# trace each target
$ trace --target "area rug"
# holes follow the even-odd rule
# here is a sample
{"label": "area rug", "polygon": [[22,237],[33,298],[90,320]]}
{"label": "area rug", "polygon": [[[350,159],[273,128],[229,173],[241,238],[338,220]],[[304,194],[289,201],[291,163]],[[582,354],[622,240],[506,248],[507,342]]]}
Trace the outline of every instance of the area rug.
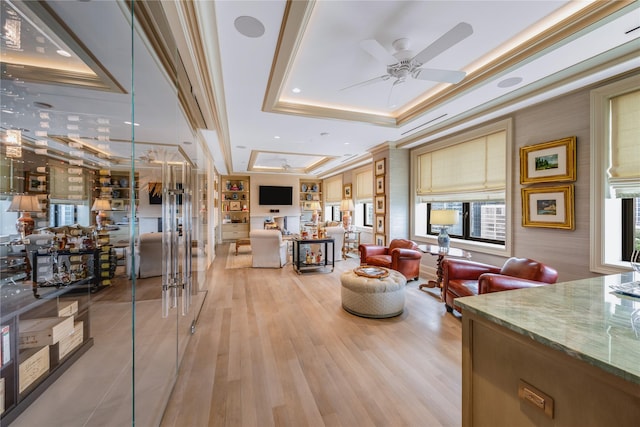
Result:
{"label": "area rug", "polygon": [[229,269],[248,268],[252,266],[252,255],[250,246],[240,246],[238,251],[238,255],[236,256],[236,251],[235,244],[230,244],[225,268]]}

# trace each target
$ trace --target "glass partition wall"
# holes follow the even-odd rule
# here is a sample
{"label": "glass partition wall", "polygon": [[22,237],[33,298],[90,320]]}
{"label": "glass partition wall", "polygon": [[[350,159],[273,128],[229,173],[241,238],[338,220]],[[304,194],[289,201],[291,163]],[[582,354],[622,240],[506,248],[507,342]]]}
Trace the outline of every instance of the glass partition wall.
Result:
{"label": "glass partition wall", "polygon": [[211,161],[195,138],[195,132],[182,107],[171,62],[178,60],[177,52],[160,59],[135,17],[136,2],[112,1],[86,2],[55,1],[25,2],[2,1],[2,44],[0,190],[0,306],[1,326],[0,425],[158,425],[175,380],[180,361],[206,293],[205,274],[213,256],[207,240],[209,217],[206,201],[210,194]]}

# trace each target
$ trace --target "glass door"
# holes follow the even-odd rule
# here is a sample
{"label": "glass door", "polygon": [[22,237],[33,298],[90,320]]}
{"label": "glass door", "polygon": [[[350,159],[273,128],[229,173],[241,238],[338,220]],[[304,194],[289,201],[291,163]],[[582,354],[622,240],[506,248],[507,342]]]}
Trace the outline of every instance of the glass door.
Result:
{"label": "glass door", "polygon": [[194,200],[205,200],[211,168],[195,137],[196,133],[181,104],[175,71],[176,51],[164,56],[155,52],[147,26],[138,22],[135,7],[157,8],[159,2],[102,1],[86,2],[53,1],[23,2],[4,0],[1,6],[2,40],[0,191],[0,387],[4,388],[0,410],[0,426],[69,425],[158,425],[174,384],[180,363],[206,293],[204,277],[213,249],[203,245],[208,213],[194,207]]}

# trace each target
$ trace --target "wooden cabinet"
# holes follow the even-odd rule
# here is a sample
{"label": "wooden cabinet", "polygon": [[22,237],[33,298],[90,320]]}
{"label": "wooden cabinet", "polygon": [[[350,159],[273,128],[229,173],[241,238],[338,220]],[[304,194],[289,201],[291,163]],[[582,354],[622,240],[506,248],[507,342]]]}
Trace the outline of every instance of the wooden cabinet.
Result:
{"label": "wooden cabinet", "polygon": [[222,240],[235,240],[249,237],[250,209],[250,182],[248,176],[223,176],[221,179],[221,188],[220,192],[221,196]]}
{"label": "wooden cabinet", "polygon": [[132,183],[129,171],[114,171],[106,169],[101,169],[98,172],[94,189],[94,198],[109,199],[111,204],[110,219],[109,223],[113,224],[122,223],[129,223],[130,209],[132,199],[137,205],[139,196],[138,185],[138,175],[136,174],[133,182],[134,186],[132,187]]}
{"label": "wooden cabinet", "polygon": [[20,283],[1,287],[0,291],[3,302],[0,324],[1,328],[0,386],[4,392],[0,395],[1,425],[10,424],[32,402],[93,344],[90,332],[89,294],[87,289],[70,284],[66,286],[40,288],[29,280]]}
{"label": "wooden cabinet", "polygon": [[310,221],[314,221],[312,217],[314,212],[317,212],[318,216],[318,221],[322,220],[323,209],[322,186],[322,180],[300,180],[300,207],[302,223]]}
{"label": "wooden cabinet", "polygon": [[235,240],[249,237],[249,223],[230,223],[228,224],[222,224],[222,240]]}

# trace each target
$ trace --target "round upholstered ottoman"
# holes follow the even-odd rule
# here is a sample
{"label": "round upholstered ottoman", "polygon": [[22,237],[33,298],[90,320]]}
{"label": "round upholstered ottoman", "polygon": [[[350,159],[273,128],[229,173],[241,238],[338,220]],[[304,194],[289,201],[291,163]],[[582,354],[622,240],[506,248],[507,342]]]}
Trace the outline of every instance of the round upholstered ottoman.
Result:
{"label": "round upholstered ottoman", "polygon": [[342,307],[348,312],[361,317],[378,318],[394,317],[400,315],[404,311],[406,279],[403,274],[393,270],[388,270],[388,276],[380,278],[361,276],[352,271],[348,271],[341,274],[341,283]]}

